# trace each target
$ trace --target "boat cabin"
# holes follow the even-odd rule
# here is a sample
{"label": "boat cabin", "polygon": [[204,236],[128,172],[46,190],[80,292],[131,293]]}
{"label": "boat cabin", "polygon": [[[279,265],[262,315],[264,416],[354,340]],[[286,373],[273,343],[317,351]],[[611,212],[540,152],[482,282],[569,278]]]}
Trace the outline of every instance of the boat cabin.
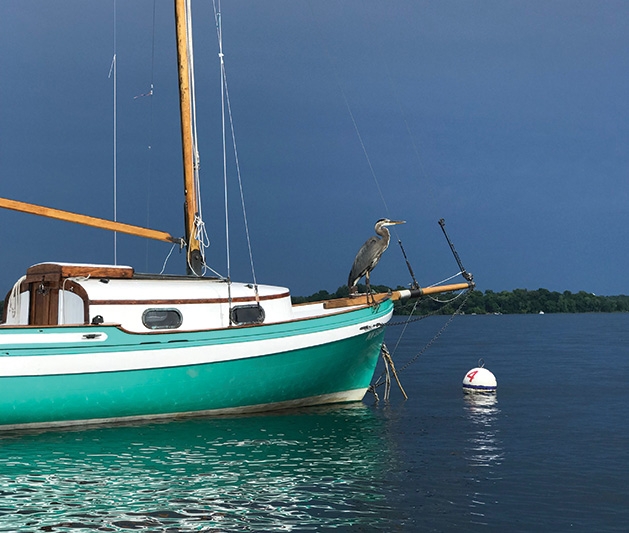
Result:
{"label": "boat cabin", "polygon": [[48,326],[76,324],[118,324],[128,331],[150,333],[173,331],[189,331],[278,322],[294,319],[289,291],[285,288],[259,285],[257,292],[252,284],[228,283],[221,279],[180,276],[161,276],[138,274],[129,266],[95,265],[58,263],[40,263],[29,268],[25,276],[18,281],[5,299],[3,325]]}

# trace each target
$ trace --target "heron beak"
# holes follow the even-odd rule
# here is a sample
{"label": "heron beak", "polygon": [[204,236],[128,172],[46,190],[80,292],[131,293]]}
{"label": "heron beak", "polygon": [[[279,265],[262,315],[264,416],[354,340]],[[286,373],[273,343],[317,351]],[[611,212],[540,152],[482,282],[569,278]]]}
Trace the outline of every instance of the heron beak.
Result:
{"label": "heron beak", "polygon": [[385,224],[387,225],[397,225],[406,223],[406,221],[390,221]]}

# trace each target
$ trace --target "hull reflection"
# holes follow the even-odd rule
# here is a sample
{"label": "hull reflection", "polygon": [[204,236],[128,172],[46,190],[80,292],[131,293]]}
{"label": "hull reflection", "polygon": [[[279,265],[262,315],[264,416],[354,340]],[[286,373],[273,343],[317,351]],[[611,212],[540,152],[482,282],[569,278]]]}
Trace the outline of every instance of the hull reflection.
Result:
{"label": "hull reflection", "polygon": [[81,431],[8,434],[0,438],[0,460],[2,468],[0,527],[26,527],[51,531],[71,527],[87,531],[107,528],[143,531],[172,528],[177,531],[234,530],[274,531],[308,527],[376,526],[380,520],[388,521],[392,511],[386,500],[385,474],[390,456],[381,435],[381,423],[363,403],[348,407],[321,408],[268,416],[183,421],[178,423],[107,427]]}

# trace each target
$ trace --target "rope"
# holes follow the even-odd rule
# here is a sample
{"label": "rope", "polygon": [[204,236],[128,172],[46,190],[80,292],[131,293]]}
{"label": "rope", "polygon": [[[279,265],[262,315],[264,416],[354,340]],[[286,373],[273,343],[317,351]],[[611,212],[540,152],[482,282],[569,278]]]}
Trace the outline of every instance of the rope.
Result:
{"label": "rope", "polygon": [[[472,291],[468,289],[465,293],[461,293],[456,297],[465,296],[458,307],[441,328],[426,345],[397,372],[398,374],[404,371],[422,355],[437,341],[454,319],[460,312]],[[389,370],[385,359],[385,370],[368,389],[373,393],[377,400],[376,388],[386,384],[388,380],[390,388],[390,377],[387,376]],[[391,326],[402,325],[406,328],[409,323],[418,321],[433,315],[437,312],[435,312],[410,320],[398,323],[388,323],[387,326]],[[396,345],[396,350],[402,336],[401,334]],[[389,397],[385,392],[385,398]],[[386,347],[383,342],[384,351]],[[402,388],[403,394],[407,397]],[[383,353],[383,358],[386,356]],[[383,383],[383,377],[385,380]]]}
{"label": "rope", "polygon": [[452,322],[455,317],[460,313],[460,311],[466,302],[468,298],[471,293],[471,290],[467,290],[466,294],[461,303],[455,312],[450,316],[448,320],[432,339],[428,342],[424,348],[419,352],[402,367],[401,371],[405,370],[419,358],[428,348],[434,344],[445,331]]}
{"label": "rope", "polygon": [[170,250],[165,259],[163,264],[162,269],[159,274],[162,275],[164,272],[168,261],[174,249],[177,244],[175,243],[173,243]]}
{"label": "rope", "polygon": [[386,377],[384,399],[388,402],[390,395],[391,381],[389,373],[392,373],[405,399],[408,399],[408,396],[405,391],[398,376],[393,360],[385,344],[383,343],[381,350],[382,355],[385,366]]}
{"label": "rope", "polygon": [[19,319],[21,314],[21,293],[20,291],[22,283],[26,280],[26,275],[24,275],[15,283],[11,291],[7,304],[7,319],[10,315],[14,319],[18,318],[14,323],[19,323]]}
{"label": "rope", "polygon": [[[210,247],[210,243],[209,236],[208,236],[205,224],[201,216],[197,214],[194,221],[195,233],[195,237],[200,244],[201,254],[204,259],[204,250]],[[209,267],[208,268],[203,260],[203,269],[202,273],[205,274]]]}

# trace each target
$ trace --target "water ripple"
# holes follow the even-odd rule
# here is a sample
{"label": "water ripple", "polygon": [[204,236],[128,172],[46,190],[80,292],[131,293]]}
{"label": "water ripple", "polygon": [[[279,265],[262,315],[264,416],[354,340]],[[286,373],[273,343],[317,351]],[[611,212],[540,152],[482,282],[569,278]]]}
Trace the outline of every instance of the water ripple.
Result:
{"label": "water ripple", "polygon": [[0,439],[0,496],[0,531],[94,531],[227,531],[240,530],[289,531],[360,525],[369,528],[386,519],[390,506],[384,477],[390,457],[380,436],[378,419],[365,407],[361,406],[309,411],[283,415],[211,420],[201,420],[130,427],[114,427],[77,431],[6,435]]}

